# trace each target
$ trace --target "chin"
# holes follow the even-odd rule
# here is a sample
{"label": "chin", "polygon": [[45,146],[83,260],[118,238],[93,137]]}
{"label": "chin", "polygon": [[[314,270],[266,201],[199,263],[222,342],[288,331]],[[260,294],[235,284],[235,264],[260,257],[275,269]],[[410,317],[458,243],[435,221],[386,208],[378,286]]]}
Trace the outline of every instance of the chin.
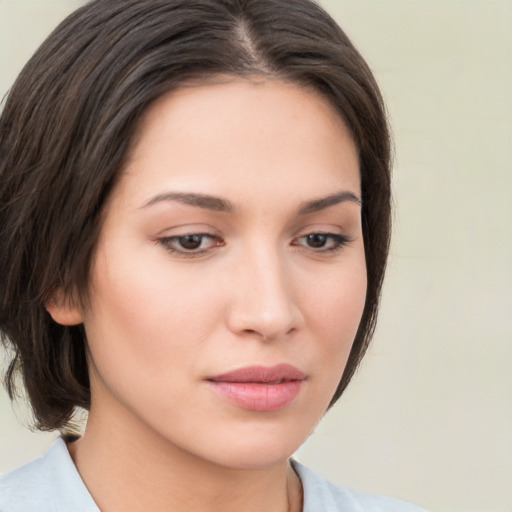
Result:
{"label": "chin", "polygon": [[215,444],[215,454],[211,451],[208,457],[211,461],[221,466],[237,469],[260,469],[282,464],[287,461],[306,439],[309,433],[297,432],[293,433],[289,429],[284,433],[255,431],[252,435],[231,433],[224,442]]}
{"label": "chin", "polygon": [[243,470],[255,470],[267,468],[285,463],[293,454],[295,450],[288,451],[280,449],[276,450],[272,447],[264,446],[266,447],[252,450],[248,449],[237,450],[236,453],[232,451],[228,454],[224,454],[217,459],[217,465],[232,469]]}

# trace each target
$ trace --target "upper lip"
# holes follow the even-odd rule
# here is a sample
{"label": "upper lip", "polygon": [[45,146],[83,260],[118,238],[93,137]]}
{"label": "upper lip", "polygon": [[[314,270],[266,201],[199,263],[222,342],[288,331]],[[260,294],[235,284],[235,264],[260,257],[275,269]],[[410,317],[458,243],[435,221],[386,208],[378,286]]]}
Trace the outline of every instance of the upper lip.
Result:
{"label": "upper lip", "polygon": [[305,380],[306,375],[297,368],[289,364],[277,364],[279,365],[269,366],[257,365],[245,367],[207,378],[206,380],[216,382],[249,383],[278,383],[292,381]]}

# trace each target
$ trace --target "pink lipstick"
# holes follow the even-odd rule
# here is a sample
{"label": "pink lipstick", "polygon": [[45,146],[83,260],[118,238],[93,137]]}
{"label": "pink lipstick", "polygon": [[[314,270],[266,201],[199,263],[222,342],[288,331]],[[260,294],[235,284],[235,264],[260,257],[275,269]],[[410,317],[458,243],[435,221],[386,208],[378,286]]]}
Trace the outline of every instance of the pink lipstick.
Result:
{"label": "pink lipstick", "polygon": [[293,366],[286,364],[280,364],[271,367],[261,366],[250,366],[211,377],[206,379],[211,388],[236,406],[246,409],[260,412],[277,410],[291,403],[300,392],[302,384],[306,378],[305,374]]}

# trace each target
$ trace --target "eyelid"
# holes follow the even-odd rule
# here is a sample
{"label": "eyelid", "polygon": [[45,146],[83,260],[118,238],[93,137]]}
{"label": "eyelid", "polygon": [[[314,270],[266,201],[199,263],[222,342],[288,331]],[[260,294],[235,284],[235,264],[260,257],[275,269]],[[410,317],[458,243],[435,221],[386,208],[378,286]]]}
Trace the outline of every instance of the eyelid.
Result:
{"label": "eyelid", "polygon": [[[152,239],[156,244],[161,246],[167,251],[178,257],[191,258],[207,255],[212,253],[214,249],[226,245],[223,235],[210,226],[203,224],[194,225],[187,224],[164,229]],[[310,225],[302,228],[290,241],[290,246],[319,255],[338,252],[355,239],[344,233],[341,227],[337,225],[327,225]],[[186,247],[187,242],[180,243],[188,237],[200,237],[199,246],[195,248],[193,239],[191,247]],[[325,237],[325,243],[318,245],[308,243],[308,237]],[[315,241],[311,238],[309,242]]]}
{"label": "eyelid", "polygon": [[203,234],[213,236],[221,236],[219,230],[206,223],[184,223],[170,226],[166,226],[164,229],[160,229],[154,236],[154,239],[161,238],[170,238],[176,236],[185,236],[195,234]]}
{"label": "eyelid", "polygon": [[[354,238],[345,234],[328,230],[312,229],[312,230],[294,237],[291,245],[299,247],[317,254],[335,253],[354,240]],[[298,243],[302,239],[306,239],[313,235],[318,235],[323,236],[331,240],[331,245],[327,247],[314,247]]]}
{"label": "eyelid", "polygon": [[[191,233],[161,237],[156,240],[156,243],[163,247],[163,249],[176,257],[180,257],[186,259],[191,259],[208,255],[216,247],[221,247],[225,245],[222,239],[218,236],[207,233],[202,233],[194,232],[196,233]],[[176,245],[172,245],[178,243],[180,239],[183,239],[190,236],[195,236],[205,238],[209,238],[213,241],[206,247],[203,247],[188,249],[184,247],[180,248]]]}

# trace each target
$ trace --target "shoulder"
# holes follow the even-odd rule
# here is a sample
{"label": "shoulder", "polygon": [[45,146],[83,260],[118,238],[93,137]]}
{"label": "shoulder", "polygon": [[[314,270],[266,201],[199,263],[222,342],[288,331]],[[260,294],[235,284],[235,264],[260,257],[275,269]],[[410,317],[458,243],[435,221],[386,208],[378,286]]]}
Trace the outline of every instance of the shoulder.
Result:
{"label": "shoulder", "polygon": [[295,461],[292,461],[293,466],[302,481],[304,496],[303,512],[317,512],[321,510],[325,512],[426,512],[422,508],[396,498],[372,494],[358,491],[331,483],[310,469]]}
{"label": "shoulder", "polygon": [[76,512],[99,512],[81,479],[68,452],[64,439],[59,438],[55,441],[44,455],[12,471],[0,476],[0,512],[61,512],[72,510]]}
{"label": "shoulder", "polygon": [[0,475],[0,511],[7,512],[26,509],[29,510],[44,503],[49,503],[52,501],[50,480],[44,455],[6,474]]}

